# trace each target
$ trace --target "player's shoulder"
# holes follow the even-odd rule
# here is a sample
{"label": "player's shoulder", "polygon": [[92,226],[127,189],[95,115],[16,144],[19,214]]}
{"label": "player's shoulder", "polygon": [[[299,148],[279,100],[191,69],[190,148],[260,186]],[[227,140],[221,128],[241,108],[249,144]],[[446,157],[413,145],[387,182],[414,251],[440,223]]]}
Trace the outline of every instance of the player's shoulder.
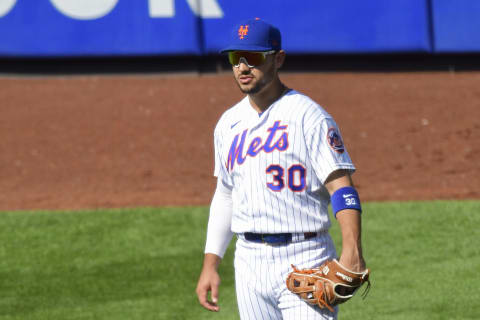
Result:
{"label": "player's shoulder", "polygon": [[245,110],[249,107],[248,100],[248,95],[241,100],[237,103],[229,108],[223,113],[219,119],[215,128],[215,131],[220,133],[223,130],[227,130],[225,129],[230,128],[233,126],[245,116]]}
{"label": "player's shoulder", "polygon": [[304,118],[315,122],[319,122],[326,118],[331,118],[331,115],[321,105],[305,94],[295,90],[290,90],[284,97],[284,101],[286,106],[290,108],[295,108],[295,112],[298,113],[303,114]]}

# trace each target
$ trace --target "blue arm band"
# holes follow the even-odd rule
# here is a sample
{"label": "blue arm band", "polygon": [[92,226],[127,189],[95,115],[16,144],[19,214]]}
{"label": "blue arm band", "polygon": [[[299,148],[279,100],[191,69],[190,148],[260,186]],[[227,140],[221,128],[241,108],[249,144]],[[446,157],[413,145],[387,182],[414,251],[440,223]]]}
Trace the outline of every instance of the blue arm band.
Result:
{"label": "blue arm band", "polygon": [[360,200],[357,192],[355,188],[350,186],[346,186],[348,187],[343,187],[337,190],[332,194],[331,199],[332,210],[335,218],[337,213],[338,212],[345,209],[354,209],[360,212],[362,211],[361,209]]}

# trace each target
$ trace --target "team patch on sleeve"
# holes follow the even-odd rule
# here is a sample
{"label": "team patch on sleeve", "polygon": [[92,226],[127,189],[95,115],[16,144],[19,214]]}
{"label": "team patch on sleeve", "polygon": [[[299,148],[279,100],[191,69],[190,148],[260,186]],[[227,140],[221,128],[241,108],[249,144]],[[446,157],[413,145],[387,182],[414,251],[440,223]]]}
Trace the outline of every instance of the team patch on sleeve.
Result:
{"label": "team patch on sleeve", "polygon": [[332,127],[328,129],[327,135],[327,139],[328,143],[333,150],[339,153],[343,153],[345,149],[344,146],[342,139],[339,132],[337,128],[333,127]]}

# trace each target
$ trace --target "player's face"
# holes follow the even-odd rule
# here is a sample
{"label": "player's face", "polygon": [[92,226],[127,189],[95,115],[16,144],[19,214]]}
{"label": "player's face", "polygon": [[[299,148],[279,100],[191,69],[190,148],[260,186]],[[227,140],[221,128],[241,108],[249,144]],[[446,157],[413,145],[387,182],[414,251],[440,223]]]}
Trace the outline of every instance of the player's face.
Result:
{"label": "player's face", "polygon": [[268,86],[277,75],[277,71],[278,67],[276,62],[278,53],[267,54],[263,63],[253,66],[248,64],[253,64],[242,57],[239,61],[238,65],[234,65],[232,66],[234,77],[241,91],[246,94],[255,94],[260,92]]}

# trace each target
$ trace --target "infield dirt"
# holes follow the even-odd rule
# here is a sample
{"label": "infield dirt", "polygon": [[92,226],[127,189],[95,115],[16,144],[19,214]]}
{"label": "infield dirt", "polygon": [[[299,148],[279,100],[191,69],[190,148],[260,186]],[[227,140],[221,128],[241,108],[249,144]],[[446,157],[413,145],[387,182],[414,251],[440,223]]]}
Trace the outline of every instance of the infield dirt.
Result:
{"label": "infield dirt", "polygon": [[[243,97],[229,73],[207,75],[89,76],[34,78],[0,78],[0,210],[101,208],[178,205],[208,205],[214,190],[213,165],[213,129],[222,112]],[[281,78],[286,85],[310,96],[334,116],[341,129],[345,143],[357,168],[354,178],[362,201],[455,199],[480,198],[480,72],[450,72],[368,73],[284,73]]]}

